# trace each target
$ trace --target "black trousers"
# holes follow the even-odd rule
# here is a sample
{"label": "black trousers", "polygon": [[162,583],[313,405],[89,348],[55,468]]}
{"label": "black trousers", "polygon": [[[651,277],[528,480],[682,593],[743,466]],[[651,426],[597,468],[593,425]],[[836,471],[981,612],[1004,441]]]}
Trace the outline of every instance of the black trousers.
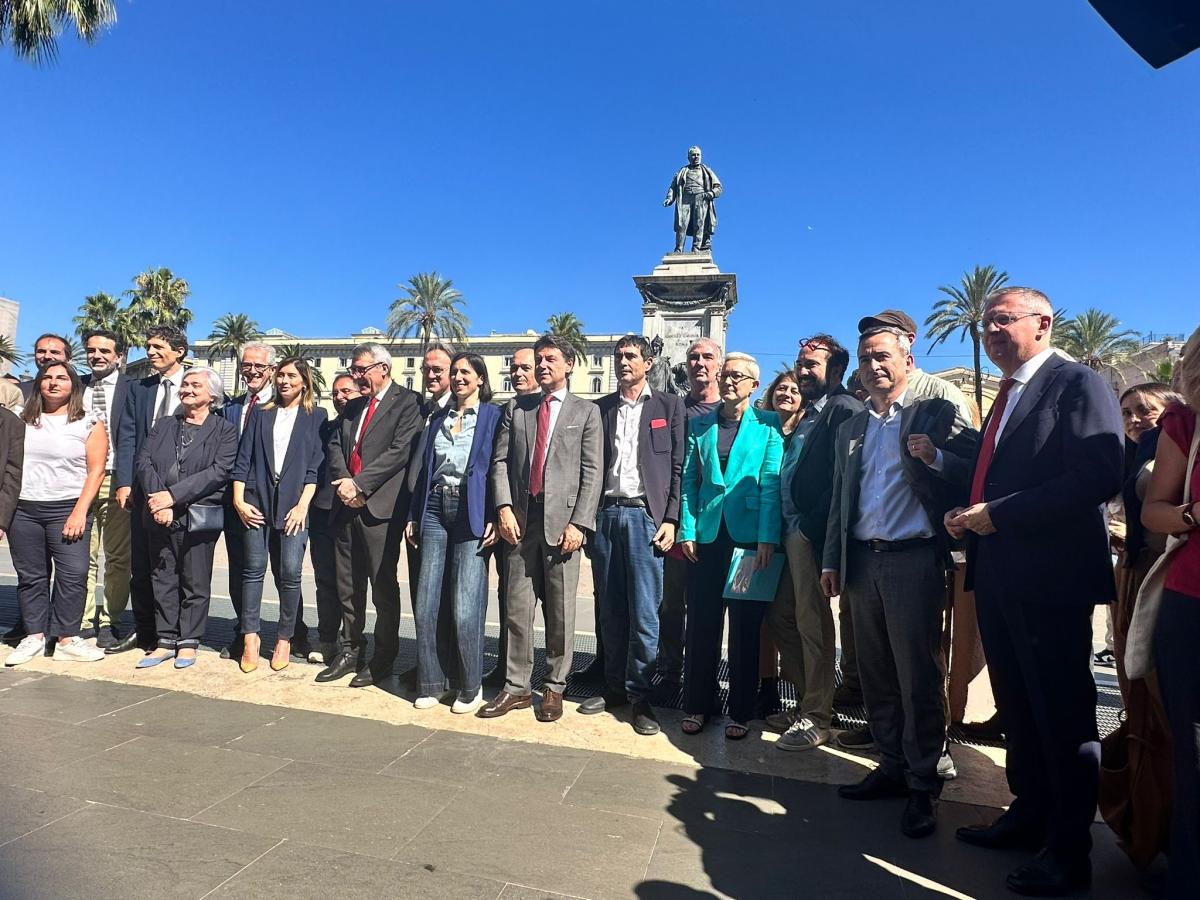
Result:
{"label": "black trousers", "polygon": [[397,570],[404,529],[401,519],[376,519],[364,508],[357,509],[344,508],[338,511],[336,544],[338,592],[342,608],[342,624],[341,643],[343,652],[365,653],[366,592],[369,584],[376,612],[375,651],[370,663],[371,670],[379,679],[391,675],[399,648],[400,596]]}
{"label": "black trousers", "polygon": [[88,518],[88,528],[80,539],[68,542],[63,539],[63,528],[77,501],[70,500],[37,502],[22,500],[18,502],[12,524],[8,532],[11,556],[18,580],[17,593],[22,620],[28,634],[43,634],[55,637],[69,637],[79,634],[85,599],[91,517]]}
{"label": "black trousers", "polygon": [[707,714],[713,711],[717,689],[722,637],[726,606],[729,614],[729,716],[736,722],[749,722],[753,717],[758,684],[758,664],[761,624],[769,603],[745,600],[725,601],[723,591],[735,546],[723,523],[716,540],[711,543],[697,545],[698,562],[689,566],[688,577],[683,699],[685,712],[689,714]]}
{"label": "black trousers", "polygon": [[1001,724],[1007,740],[1007,782],[1015,798],[1008,814],[1023,826],[1046,830],[1046,845],[1060,859],[1069,860],[1087,856],[1091,848],[1090,828],[1097,806],[1100,752],[1095,710],[1097,694],[1090,664],[1092,644],[1092,605],[1028,602],[1031,591],[1015,597],[995,588],[1002,582],[985,571],[976,574],[976,608],[982,640]]}
{"label": "black trousers", "polygon": [[135,620],[138,648],[149,650],[157,646],[157,637],[154,593],[151,578],[151,554],[148,528],[159,527],[146,522],[143,515],[146,503],[145,493],[135,488],[129,498],[131,547],[130,552],[130,603]]}
{"label": "black trousers", "polygon": [[147,526],[152,568],[151,579],[154,594],[157,646],[170,649],[198,647],[204,634],[209,608],[214,554],[219,532],[190,532],[180,529],[162,527],[151,523]]}
{"label": "black trousers", "polygon": [[318,620],[318,640],[322,643],[329,644],[337,642],[342,619],[342,608],[339,598],[336,565],[336,532],[332,510],[311,507],[309,514],[309,546],[316,587],[316,601]]}

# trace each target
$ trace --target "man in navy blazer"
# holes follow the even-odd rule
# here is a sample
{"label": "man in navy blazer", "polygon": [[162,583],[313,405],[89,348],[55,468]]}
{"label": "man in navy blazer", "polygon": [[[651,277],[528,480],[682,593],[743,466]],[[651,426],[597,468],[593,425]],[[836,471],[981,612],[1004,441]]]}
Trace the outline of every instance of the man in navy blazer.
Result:
{"label": "man in navy blazer", "polygon": [[604,485],[595,529],[589,547],[604,658],[605,692],[581,703],[579,712],[591,715],[631,703],[633,729],[640,734],[654,734],[661,730],[649,702],[658,649],[658,612],[663,592],[663,556],[673,546],[679,517],[681,471],[686,437],[683,399],[650,388],[646,377],[654,361],[650,344],[644,336],[629,334],[619,340],[614,351],[619,390],[598,400],[603,431]]}
{"label": "man in navy blazer", "polygon": [[967,588],[974,587],[980,628],[1002,727],[1008,741],[1007,777],[1015,802],[992,826],[959,828],[958,839],[981,847],[1038,849],[1034,860],[1011,871],[1007,883],[1017,893],[1058,897],[1090,883],[1090,828],[1097,804],[1099,747],[1095,716],[1096,690],[1090,667],[1093,606],[1115,600],[1113,568],[1101,505],[1120,490],[1123,471],[1123,430],[1115,394],[1094,371],[1056,355],[1049,347],[1054,308],[1043,293],[1029,288],[1005,287],[988,297],[982,318],[986,353],[1005,375],[986,424],[973,470],[970,505],[947,512],[946,525],[954,536],[969,534]]}
{"label": "man in navy blazer", "polygon": [[179,389],[184,373],[182,362],[188,351],[187,335],[174,325],[159,325],[148,328],[145,347],[147,360],[155,374],[130,383],[117,433],[115,455],[116,499],[121,508],[130,512],[130,597],[136,628],[114,646],[106,649],[105,653],[121,653],[137,647],[148,652],[158,646],[150,572],[150,551],[147,534],[138,511],[147,500],[140,488],[135,487],[134,458],[154,425],[161,417],[173,414],[178,406]]}

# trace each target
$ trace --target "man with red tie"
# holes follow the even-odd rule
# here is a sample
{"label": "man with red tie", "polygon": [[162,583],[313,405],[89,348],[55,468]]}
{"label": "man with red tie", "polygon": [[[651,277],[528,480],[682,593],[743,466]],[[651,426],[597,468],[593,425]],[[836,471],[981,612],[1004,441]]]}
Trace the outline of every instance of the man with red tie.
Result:
{"label": "man with red tie", "polygon": [[973,472],[969,507],[950,509],[944,521],[952,536],[969,536],[967,586],[975,589],[979,624],[1001,723],[1007,739],[1007,778],[1015,800],[993,825],[959,828],[958,839],[977,846],[1000,849],[1026,848],[1038,854],[1008,875],[1008,888],[1024,895],[1063,896],[1090,883],[1090,829],[1098,799],[1099,745],[1095,715],[1096,691],[1090,667],[1093,607],[1115,600],[1113,569],[1101,506],[1121,489],[1123,466],[1122,420],[1114,392],[1094,371],[1056,355],[1049,347],[1054,310],[1046,295],[1029,288],[1005,287],[988,296],[982,317],[984,350],[1005,376],[988,417]]}
{"label": "man with red tie", "polygon": [[547,676],[536,719],[548,723],[562,716],[562,695],[572,662],[575,611],[581,553],[585,536],[594,530],[603,481],[602,425],[597,406],[570,393],[567,384],[575,362],[575,349],[559,336],[546,334],[533,345],[540,393],[515,397],[506,404],[494,448],[490,482],[497,509],[499,536],[512,547],[506,558],[508,594],[505,613],[509,632],[505,688],[476,715],[486,719],[532,706],[530,683],[534,660],[533,634],[537,602],[542,604],[545,621]]}
{"label": "man with red tie", "polygon": [[[349,371],[365,394],[348,402],[340,418],[341,426],[331,434],[326,450],[328,474],[335,492],[333,517],[336,536],[337,582],[343,617],[340,654],[315,677],[318,682],[331,682],[354,672],[350,687],[362,687],[390,680],[399,647],[400,600],[397,568],[410,497],[406,484],[407,467],[423,426],[418,394],[391,382],[391,356],[381,344],[366,343],[355,346]],[[374,654],[367,666],[365,637],[366,591],[369,582],[376,613]]]}

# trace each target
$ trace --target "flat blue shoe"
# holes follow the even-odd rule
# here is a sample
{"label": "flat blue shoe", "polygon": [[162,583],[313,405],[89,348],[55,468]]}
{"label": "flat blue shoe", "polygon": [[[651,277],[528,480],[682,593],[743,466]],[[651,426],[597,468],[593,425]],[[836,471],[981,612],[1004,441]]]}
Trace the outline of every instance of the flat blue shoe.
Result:
{"label": "flat blue shoe", "polygon": [[140,669],[151,668],[174,658],[176,654],[172,653],[170,655],[162,656],[146,656],[136,662],[135,668]]}
{"label": "flat blue shoe", "polygon": [[197,657],[187,658],[179,658],[177,657],[174,662],[174,668],[179,669],[183,669],[193,666],[197,660]]}

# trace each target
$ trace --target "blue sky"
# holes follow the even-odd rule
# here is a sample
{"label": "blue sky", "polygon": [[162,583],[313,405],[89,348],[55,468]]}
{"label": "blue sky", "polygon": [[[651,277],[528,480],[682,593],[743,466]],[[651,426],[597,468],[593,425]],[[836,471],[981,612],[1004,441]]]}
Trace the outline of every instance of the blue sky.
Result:
{"label": "blue sky", "polygon": [[[247,312],[262,325],[305,335],[343,334],[383,320],[400,281],[435,268],[464,292],[474,333],[542,328],[549,313],[572,309],[593,332],[639,328],[639,300],[630,276],[647,273],[672,244],[671,218],[660,201],[689,144],[698,143],[726,186],[714,248],[721,269],[738,273],[740,302],[731,319],[729,347],[757,353],[768,369],[793,356],[796,338],[823,329],[849,340],[859,315],[895,305],[923,319],[943,285],[977,263],[993,263],[1073,312],[1097,305],[1138,331],[1189,331],[1200,311],[1200,53],[1154,72],[1084,3],[1025,0],[811,3],[244,3],[118,2],[119,24],[93,48],[66,37],[56,66],[34,69],[0,48],[3,202],[0,218],[0,294],[21,301],[20,346],[44,330],[67,327],[85,294],[122,291],[147,266],[168,266],[192,283],[196,338],[223,312]],[[932,369],[969,362],[969,346],[952,341],[923,362]]]}

